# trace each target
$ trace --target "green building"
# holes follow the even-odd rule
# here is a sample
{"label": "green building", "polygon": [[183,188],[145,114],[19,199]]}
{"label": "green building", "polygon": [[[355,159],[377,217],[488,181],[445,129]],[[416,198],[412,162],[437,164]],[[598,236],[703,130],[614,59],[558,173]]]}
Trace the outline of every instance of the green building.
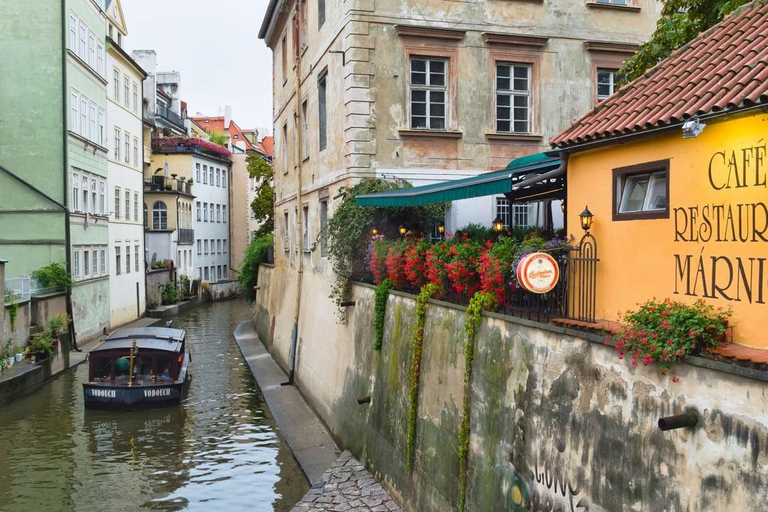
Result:
{"label": "green building", "polygon": [[106,70],[104,0],[42,0],[35,2],[0,2],[0,47],[4,48],[0,63],[0,252],[7,261],[6,279],[27,274],[53,261],[66,264],[75,282],[71,293],[72,315],[79,343],[95,337],[109,324],[108,226],[110,211],[107,189]]}

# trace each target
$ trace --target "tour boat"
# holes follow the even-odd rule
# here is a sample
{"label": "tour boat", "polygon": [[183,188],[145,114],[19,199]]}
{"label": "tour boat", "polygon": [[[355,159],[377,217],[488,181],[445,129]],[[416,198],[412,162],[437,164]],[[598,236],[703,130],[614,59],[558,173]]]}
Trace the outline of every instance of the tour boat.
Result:
{"label": "tour boat", "polygon": [[156,327],[119,329],[89,352],[89,380],[83,384],[85,407],[100,409],[123,409],[127,410],[167,406],[181,401],[188,387],[190,355],[186,350],[186,331],[179,329]]}

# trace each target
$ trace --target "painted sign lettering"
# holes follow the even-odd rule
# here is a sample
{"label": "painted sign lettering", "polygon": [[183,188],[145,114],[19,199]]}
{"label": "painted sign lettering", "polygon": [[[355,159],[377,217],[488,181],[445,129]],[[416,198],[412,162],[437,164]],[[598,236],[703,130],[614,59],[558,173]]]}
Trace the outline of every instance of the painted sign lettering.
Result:
{"label": "painted sign lettering", "polygon": [[91,397],[110,398],[116,398],[116,390],[99,389],[91,388],[89,389]]}
{"label": "painted sign lettering", "polygon": [[549,292],[556,286],[559,278],[559,268],[555,259],[547,253],[537,252],[524,256],[519,263],[516,270],[517,274],[517,280],[524,289],[531,292],[540,294]]}
{"label": "painted sign lettering", "polygon": [[[674,294],[754,304],[765,304],[768,293],[768,260],[765,249],[758,245],[768,241],[768,206],[762,201],[739,203],[723,201],[722,203],[710,203],[673,208],[675,242],[705,244],[700,250],[690,253],[684,251],[674,254]],[[764,189],[768,186],[766,163],[767,145],[763,144],[715,152],[710,158],[707,170],[708,185],[714,190],[721,192],[752,187]],[[727,244],[754,245],[756,253],[753,257],[728,255]]]}
{"label": "painted sign lettering", "polygon": [[163,388],[159,389],[144,389],[144,398],[165,397],[169,397],[171,394],[171,388]]}

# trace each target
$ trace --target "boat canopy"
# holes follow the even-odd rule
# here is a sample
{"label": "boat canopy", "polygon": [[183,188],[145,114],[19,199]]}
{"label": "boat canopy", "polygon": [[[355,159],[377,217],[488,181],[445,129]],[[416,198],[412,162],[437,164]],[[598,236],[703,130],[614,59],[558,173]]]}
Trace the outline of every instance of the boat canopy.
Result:
{"label": "boat canopy", "polygon": [[128,328],[118,329],[101,344],[90,352],[93,353],[112,350],[130,349],[135,341],[138,349],[155,350],[173,352],[177,353],[181,351],[186,332],[181,329],[176,329],[156,327],[146,327],[144,328]]}

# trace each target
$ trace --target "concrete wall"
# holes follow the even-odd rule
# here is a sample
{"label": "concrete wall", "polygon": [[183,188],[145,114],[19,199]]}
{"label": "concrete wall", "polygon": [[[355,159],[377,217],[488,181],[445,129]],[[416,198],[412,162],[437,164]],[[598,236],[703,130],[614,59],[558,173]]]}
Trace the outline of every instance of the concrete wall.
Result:
{"label": "concrete wall", "polygon": [[35,296],[31,297],[31,310],[30,321],[32,325],[44,327],[47,319],[59,313],[66,313],[66,292],[56,292],[50,294]]}
{"label": "concrete wall", "polygon": [[149,268],[146,273],[146,298],[147,308],[151,308],[162,304],[162,291],[165,286],[172,278],[172,270],[166,269],[149,270]]}
{"label": "concrete wall", "polygon": [[246,162],[247,154],[232,154],[232,168],[231,172],[232,182],[230,189],[231,201],[230,220],[231,239],[230,250],[231,268],[238,271],[244,259],[244,254],[251,237],[250,233],[251,219],[251,211],[249,198],[251,194],[250,182]]}
{"label": "concrete wall", "polygon": [[[473,373],[467,511],[588,511],[651,510],[679,511],[760,510],[768,487],[768,414],[763,382],[688,364],[673,367],[678,383],[651,367],[633,368],[595,337],[498,315],[486,315],[477,338]],[[348,309],[347,325],[336,325],[330,300],[305,301],[301,315],[296,383],[344,447],[353,451],[412,512],[456,510],[458,501],[458,438],[464,374],[464,309],[433,301],[428,305],[424,338],[413,471],[405,472],[411,332],[415,322],[413,297],[395,293],[388,300],[383,349],[373,351],[374,288],[360,285],[352,287],[356,305]],[[287,363],[290,343],[290,313],[296,291],[294,277],[262,265],[254,320],[259,334],[281,365]],[[697,429],[660,432],[657,419],[690,409],[701,415]],[[322,283],[309,276],[301,295],[324,297]],[[372,395],[371,404],[359,406],[355,398]]]}

